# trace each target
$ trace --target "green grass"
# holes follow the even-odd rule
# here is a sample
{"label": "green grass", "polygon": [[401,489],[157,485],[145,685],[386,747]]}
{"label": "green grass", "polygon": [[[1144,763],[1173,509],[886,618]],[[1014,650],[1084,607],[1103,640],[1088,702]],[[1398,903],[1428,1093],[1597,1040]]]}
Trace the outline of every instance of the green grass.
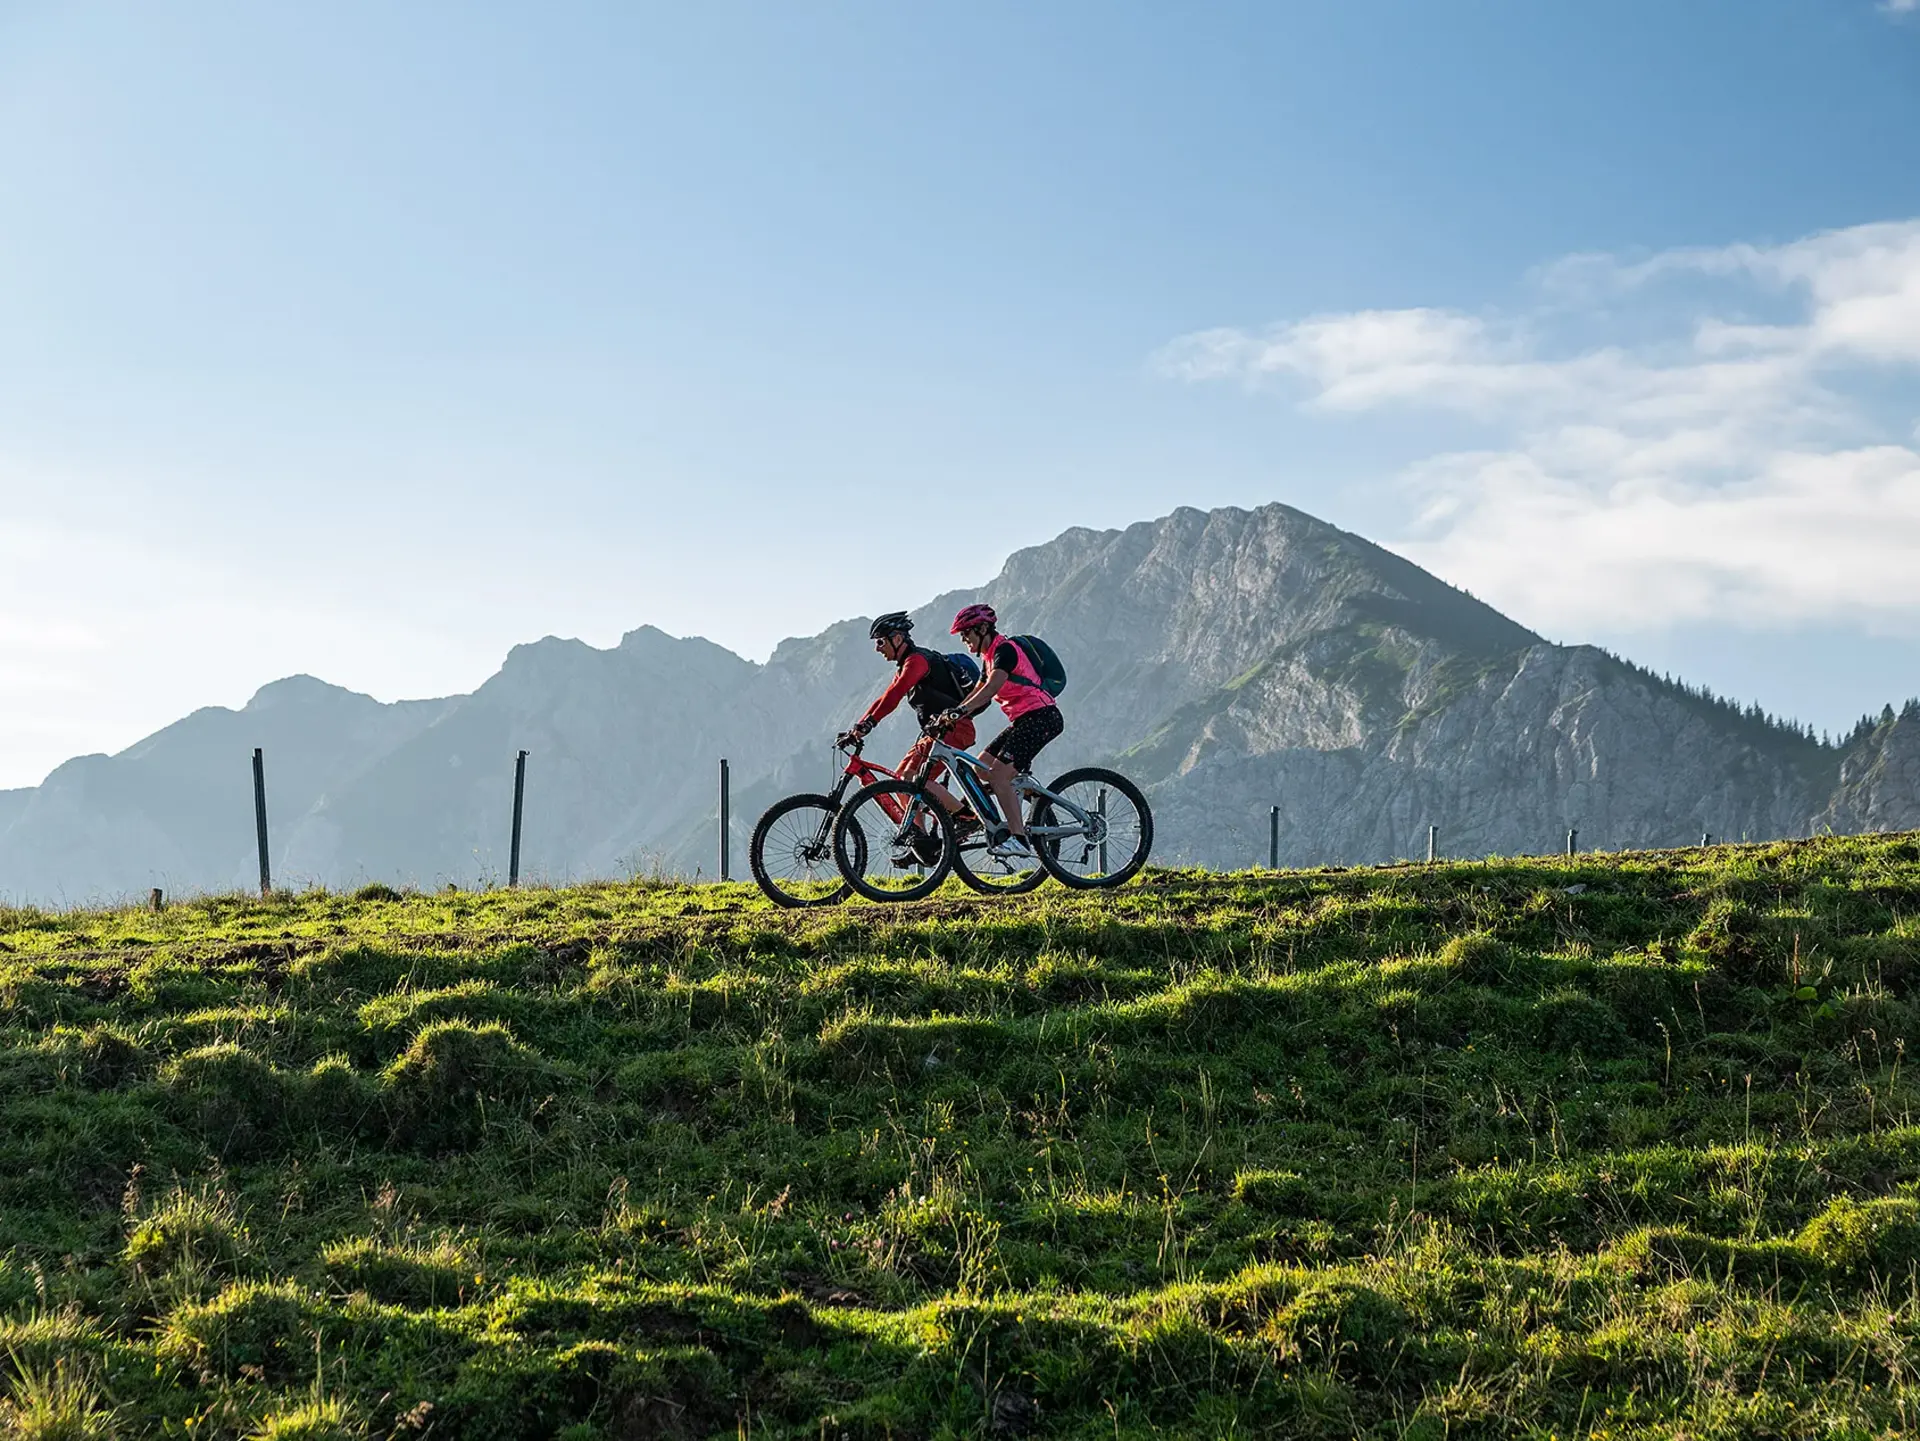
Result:
{"label": "green grass", "polygon": [[1920,1136],[1908,1048],[1920,1009],[1920,841],[1894,836],[1604,857],[1232,876],[1157,871],[1117,894],[983,902],[952,892],[919,906],[782,914],[747,888],[634,884],[478,894],[222,897],[147,912],[0,913],[0,1435],[161,1437],[1480,1436],[1897,1437],[1920,1427]]}

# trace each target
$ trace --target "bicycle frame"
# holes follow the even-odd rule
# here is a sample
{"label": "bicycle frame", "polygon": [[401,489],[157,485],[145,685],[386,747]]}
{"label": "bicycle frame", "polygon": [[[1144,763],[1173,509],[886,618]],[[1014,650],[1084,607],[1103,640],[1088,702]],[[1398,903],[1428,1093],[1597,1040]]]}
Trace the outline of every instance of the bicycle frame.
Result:
{"label": "bicycle frame", "polygon": [[[862,756],[865,741],[856,741],[847,751],[848,759],[839,779],[827,793],[827,798],[835,810],[843,803],[848,787],[856,782],[862,786],[884,779],[924,782],[926,771],[917,779],[880,764],[864,760]],[[891,796],[880,796],[878,802],[886,814],[897,824],[905,824],[909,817],[910,807],[904,807]]]}
{"label": "bicycle frame", "polygon": [[[939,764],[945,764],[983,822],[991,824],[1002,820],[985,779],[987,763],[972,753],[935,738],[926,763],[910,780],[923,785]],[[1029,836],[1063,838],[1083,835],[1104,845],[1104,816],[1085,810],[1071,801],[1044,788],[1030,773],[1020,772],[1012,780],[1016,797],[1024,800],[1043,799],[1073,818],[1073,824],[1028,825]]]}
{"label": "bicycle frame", "polygon": [[[962,798],[982,824],[980,831],[961,843],[961,849],[996,846],[995,833],[1005,833],[1004,821],[986,779],[987,761],[934,735],[930,739],[926,759],[910,773],[863,760],[864,738],[848,738],[840,747],[849,755],[840,777],[826,796],[829,817],[843,808],[849,785],[889,780],[922,789],[944,768]],[[1090,810],[1040,784],[1029,772],[1020,772],[1012,779],[1016,796],[1031,817],[1041,802],[1047,806],[1048,823],[1028,825],[1028,837],[1051,843],[1049,854],[1069,840],[1078,839],[1087,849],[1083,860],[1097,850],[1102,871],[1106,868],[1108,829],[1104,789],[1097,804]],[[897,829],[890,844],[896,848],[905,843],[908,833],[923,830],[923,815],[935,806],[934,799],[922,790],[916,795],[880,794],[873,799]]]}
{"label": "bicycle frame", "polygon": [[[836,809],[842,803],[848,786],[857,780],[862,785],[884,778],[924,785],[943,764],[988,831],[1004,823],[985,778],[986,760],[935,737],[925,763],[910,775],[862,759],[863,741],[854,745],[839,780],[827,796]],[[1033,800],[1043,800],[1051,804],[1056,823],[1028,826],[1029,837],[1063,840],[1079,837],[1098,847],[1104,859],[1107,836],[1105,810],[1089,811],[1038,783],[1030,773],[1022,772],[1013,777],[1015,793],[1031,810]],[[903,828],[911,824],[919,802],[904,806],[890,794],[875,799],[892,821]]]}
{"label": "bicycle frame", "polygon": [[848,759],[839,779],[827,794],[837,807],[841,802],[849,785],[857,781],[862,786],[881,779],[907,779],[893,769],[862,759],[863,742],[855,744],[848,752]]}
{"label": "bicycle frame", "polygon": [[[863,741],[857,743],[848,751],[849,758],[839,780],[827,794],[837,807],[842,802],[848,786],[857,780],[862,786],[883,778],[925,784],[935,767],[935,762],[945,757],[935,757],[916,775],[909,775],[885,766],[862,759]],[[984,794],[977,784],[964,787],[968,798],[976,805],[976,813],[998,822],[998,811],[988,796],[983,799],[987,810],[979,810]],[[895,823],[904,822],[908,811],[890,796],[882,796],[877,801]],[[973,760],[965,751],[950,752]],[[949,749],[936,742],[936,748]]]}

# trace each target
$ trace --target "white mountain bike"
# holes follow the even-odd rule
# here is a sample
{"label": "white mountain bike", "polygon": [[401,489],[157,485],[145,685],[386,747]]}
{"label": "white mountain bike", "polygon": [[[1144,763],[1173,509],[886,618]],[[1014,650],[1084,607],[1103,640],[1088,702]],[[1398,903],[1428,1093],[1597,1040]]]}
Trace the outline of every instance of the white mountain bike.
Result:
{"label": "white mountain bike", "polygon": [[[1130,779],[1110,770],[1091,766],[1071,770],[1044,787],[1026,772],[1015,777],[1014,788],[1028,819],[1029,856],[1011,856],[1003,846],[1008,834],[985,778],[986,762],[970,752],[948,745],[935,734],[927,762],[913,775],[868,783],[846,800],[833,823],[833,854],[836,867],[851,889],[873,900],[914,900],[933,892],[956,868],[970,887],[988,893],[1015,894],[1029,890],[1050,875],[1076,889],[1114,887],[1133,877],[1145,863],[1152,845],[1153,819],[1144,795]],[[953,820],[925,788],[929,776],[944,763],[979,823],[957,837]]]}

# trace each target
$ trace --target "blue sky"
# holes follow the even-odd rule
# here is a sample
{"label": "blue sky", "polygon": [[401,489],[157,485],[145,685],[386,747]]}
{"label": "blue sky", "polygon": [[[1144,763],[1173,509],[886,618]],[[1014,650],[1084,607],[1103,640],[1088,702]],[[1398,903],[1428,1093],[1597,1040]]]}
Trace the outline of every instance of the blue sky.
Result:
{"label": "blue sky", "polygon": [[0,785],[32,784],[66,755],[119,748],[201,703],[237,704],[268,679],[303,670],[388,698],[471,689],[516,642],[558,632],[605,645],[644,622],[762,656],[778,638],[990,577],[1006,552],[1075,525],[1119,525],[1173,508],[1284,500],[1402,550],[1558,640],[1592,640],[1828,727],[1919,689],[1920,456],[1920,12],[1863,0],[1528,3],[781,5],[0,4]]}

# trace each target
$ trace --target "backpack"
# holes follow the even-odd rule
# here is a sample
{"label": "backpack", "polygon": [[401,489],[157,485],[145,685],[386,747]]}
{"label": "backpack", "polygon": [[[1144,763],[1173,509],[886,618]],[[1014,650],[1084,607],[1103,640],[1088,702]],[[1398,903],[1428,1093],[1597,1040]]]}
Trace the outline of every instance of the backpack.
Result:
{"label": "backpack", "polygon": [[956,685],[958,695],[964,699],[981,681],[981,669],[976,659],[968,652],[944,653],[941,657],[946,663],[950,674]]}
{"label": "backpack", "polygon": [[[981,672],[977,663],[969,653],[946,653],[915,647],[928,661],[929,671],[927,680],[922,682],[933,694],[924,698],[943,710],[955,706],[978,685]],[[944,685],[941,679],[944,666]]]}
{"label": "backpack", "polygon": [[1021,650],[1040,679],[1040,685],[1050,697],[1058,697],[1067,686],[1067,673],[1057,654],[1042,638],[1032,635],[1019,635],[1007,637]]}

